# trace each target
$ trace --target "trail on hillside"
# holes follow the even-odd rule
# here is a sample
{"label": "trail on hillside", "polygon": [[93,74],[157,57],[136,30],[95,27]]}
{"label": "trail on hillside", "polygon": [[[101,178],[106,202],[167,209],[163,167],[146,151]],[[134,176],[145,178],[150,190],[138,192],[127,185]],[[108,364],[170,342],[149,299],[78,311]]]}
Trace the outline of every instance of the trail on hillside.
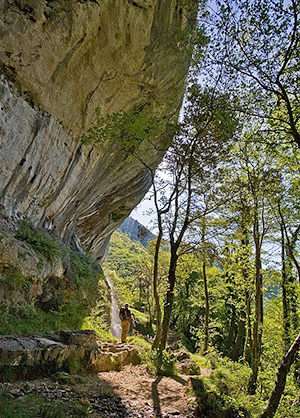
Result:
{"label": "trail on hillside", "polygon": [[119,308],[116,291],[115,290],[109,278],[109,277],[106,276],[106,280],[110,289],[111,295],[111,319],[110,328],[112,335],[119,339],[120,339],[121,335],[121,322],[119,316]]}
{"label": "trail on hillside", "polygon": [[13,398],[20,401],[29,396],[43,398],[50,403],[57,399],[67,405],[76,402],[87,406],[87,416],[91,417],[110,418],[190,418],[194,417],[193,412],[193,399],[187,395],[186,386],[187,376],[162,377],[150,375],[144,366],[137,366],[127,365],[119,372],[114,371],[88,375],[76,383],[59,383],[48,378],[16,383],[0,383],[0,390],[4,389]]}
{"label": "trail on hillside", "polygon": [[191,408],[193,399],[187,396],[186,390],[187,376],[176,376],[169,377],[161,376],[153,376],[149,374],[143,366],[137,366],[127,365],[119,372],[109,372],[101,373],[101,377],[110,387],[114,389],[115,393],[123,399],[129,402],[142,412],[143,411],[145,417],[180,417],[178,418],[192,417]]}

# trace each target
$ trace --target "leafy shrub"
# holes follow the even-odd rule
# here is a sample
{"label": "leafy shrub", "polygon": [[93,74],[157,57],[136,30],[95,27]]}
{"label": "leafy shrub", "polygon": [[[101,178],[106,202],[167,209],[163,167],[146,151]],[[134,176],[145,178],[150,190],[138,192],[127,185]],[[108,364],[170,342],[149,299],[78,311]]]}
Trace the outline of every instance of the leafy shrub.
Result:
{"label": "leafy shrub", "polygon": [[101,306],[101,301],[98,301],[97,306],[93,308],[89,316],[85,317],[81,326],[81,329],[90,329],[94,330],[98,338],[102,341],[118,341],[111,333],[109,329],[109,325],[105,317],[106,313],[105,311],[106,307],[102,304]]}
{"label": "leafy shrub", "polygon": [[194,362],[195,362],[199,369],[204,368],[211,368],[211,364],[209,358],[198,353],[192,354],[191,352],[191,357]]}
{"label": "leafy shrub", "polygon": [[152,350],[147,353],[147,367],[149,371],[158,375],[165,376],[171,376],[176,375],[176,369],[175,367],[176,363],[176,359],[174,355],[166,350],[161,351],[159,350]]}

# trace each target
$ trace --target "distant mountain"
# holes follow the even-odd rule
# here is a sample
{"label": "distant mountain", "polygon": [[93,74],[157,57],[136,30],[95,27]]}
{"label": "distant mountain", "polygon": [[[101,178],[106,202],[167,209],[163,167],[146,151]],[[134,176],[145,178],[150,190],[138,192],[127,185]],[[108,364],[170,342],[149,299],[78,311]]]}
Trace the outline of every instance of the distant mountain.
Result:
{"label": "distant mountain", "polygon": [[155,238],[155,235],[148,229],[143,225],[136,220],[130,217],[128,217],[122,224],[118,229],[123,233],[127,233],[132,240],[140,242],[142,245],[146,247],[148,242],[149,241]]}

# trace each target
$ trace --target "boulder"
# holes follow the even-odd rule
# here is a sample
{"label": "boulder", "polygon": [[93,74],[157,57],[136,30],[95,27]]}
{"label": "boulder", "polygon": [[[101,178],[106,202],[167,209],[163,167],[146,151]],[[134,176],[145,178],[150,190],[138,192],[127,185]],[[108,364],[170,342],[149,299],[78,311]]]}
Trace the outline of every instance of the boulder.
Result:
{"label": "boulder", "polygon": [[200,369],[191,357],[189,352],[184,349],[182,349],[174,353],[174,357],[175,356],[177,361],[178,361],[177,369],[182,373],[188,375],[194,375],[198,373],[200,373]]}
{"label": "boulder", "polygon": [[91,371],[102,372],[113,370],[117,371],[121,370],[122,366],[130,364],[137,365],[141,361],[138,348],[136,346],[119,344],[103,343],[99,346],[99,351],[95,351],[91,352],[90,361],[88,367]]}

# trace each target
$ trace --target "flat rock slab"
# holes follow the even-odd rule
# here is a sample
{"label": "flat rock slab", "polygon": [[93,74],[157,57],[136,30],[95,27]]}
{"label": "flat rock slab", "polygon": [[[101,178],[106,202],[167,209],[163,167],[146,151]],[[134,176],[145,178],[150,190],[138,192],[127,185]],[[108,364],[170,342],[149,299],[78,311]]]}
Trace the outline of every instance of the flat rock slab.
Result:
{"label": "flat rock slab", "polygon": [[3,371],[9,368],[17,371],[22,369],[22,375],[28,371],[43,369],[44,370],[48,369],[52,372],[63,369],[69,370],[72,364],[76,363],[79,369],[97,372],[116,370],[121,370],[122,366],[129,364],[136,364],[141,363],[137,346],[101,342],[93,331],[87,330],[81,331],[60,331],[54,334],[12,335],[6,335],[0,336],[0,370],[2,370],[0,377],[1,381],[6,380],[6,375]]}

